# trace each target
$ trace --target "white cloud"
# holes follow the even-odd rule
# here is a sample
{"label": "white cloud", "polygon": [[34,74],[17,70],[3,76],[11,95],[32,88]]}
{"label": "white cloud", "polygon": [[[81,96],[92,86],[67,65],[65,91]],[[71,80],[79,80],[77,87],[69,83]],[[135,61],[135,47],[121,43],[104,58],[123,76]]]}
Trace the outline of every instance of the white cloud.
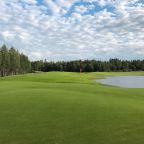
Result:
{"label": "white cloud", "polygon": [[53,15],[60,15],[64,14],[70,9],[73,4],[79,1],[80,0],[66,0],[68,1],[62,0],[55,0],[57,1],[49,0],[44,0],[48,7],[50,8]]}
{"label": "white cloud", "polygon": [[104,0],[99,0],[99,4],[102,6],[105,6],[106,5],[106,1]]}
{"label": "white cloud", "polygon": [[[29,55],[33,60],[36,59],[61,60],[80,59],[88,58],[107,59],[111,57],[126,58],[143,58],[144,48],[144,26],[143,28],[144,20],[144,9],[143,4],[135,0],[132,1],[128,0],[120,0],[116,2],[109,0],[106,1],[90,0],[91,4],[86,6],[82,5],[78,6],[79,5],[75,6],[73,11],[69,17],[62,16],[67,13],[78,0],[57,0],[54,2],[51,0],[44,0],[48,5],[38,5],[36,0],[31,1],[31,0],[13,0],[12,2],[9,0],[6,1],[2,0],[0,3],[0,43],[5,43],[9,45],[13,45],[21,51]],[[90,9],[88,8],[90,7],[94,8],[92,2],[100,2],[103,8],[105,4],[105,9],[100,11],[96,11],[94,15],[81,15]],[[116,8],[114,11],[109,11],[106,7],[107,3],[108,4]],[[52,14],[48,12],[51,10]],[[25,6],[22,5],[25,3]]]}
{"label": "white cloud", "polygon": [[19,1],[25,3],[30,4],[37,4],[37,1],[35,0],[21,0]]}
{"label": "white cloud", "polygon": [[76,6],[75,8],[75,12],[82,13],[84,13],[88,11],[88,8],[84,6],[80,5],[82,6]]}
{"label": "white cloud", "polygon": [[46,0],[46,4],[48,5],[51,10],[53,14],[59,14],[60,10],[60,8],[56,3],[51,0]]}

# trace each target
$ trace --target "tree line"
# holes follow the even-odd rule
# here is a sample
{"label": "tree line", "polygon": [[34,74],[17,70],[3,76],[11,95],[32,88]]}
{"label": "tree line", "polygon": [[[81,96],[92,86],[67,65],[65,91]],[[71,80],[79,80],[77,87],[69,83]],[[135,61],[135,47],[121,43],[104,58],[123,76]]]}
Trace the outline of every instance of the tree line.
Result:
{"label": "tree line", "polygon": [[86,72],[111,72],[125,71],[123,72],[132,71],[144,71],[144,60],[122,60],[115,58],[116,59],[111,59],[108,61],[90,60],[82,60],[68,61],[48,62],[46,60],[44,61],[35,61],[31,62],[32,71],[41,71],[45,72],[54,71],[60,71],[73,72],[77,72],[81,71]]}
{"label": "tree line", "polygon": [[91,60],[84,60],[66,61],[50,62],[39,60],[41,61],[33,61],[31,62],[28,57],[22,53],[21,53],[13,47],[10,48],[10,49],[5,45],[4,45],[0,47],[0,76],[4,76],[11,75],[21,74],[38,71],[48,72],[51,71],[57,71],[76,72],[81,72],[79,71],[86,72],[109,72],[114,71],[112,72],[125,71],[123,72],[130,71],[144,71],[144,60],[121,60],[116,58],[114,59],[110,59],[109,61]]}
{"label": "tree line", "polygon": [[31,63],[27,56],[22,53],[18,53],[20,52],[13,47],[10,48],[10,49],[5,45],[4,45],[0,47],[0,76],[5,76],[18,74],[22,74],[27,73],[31,71]]}

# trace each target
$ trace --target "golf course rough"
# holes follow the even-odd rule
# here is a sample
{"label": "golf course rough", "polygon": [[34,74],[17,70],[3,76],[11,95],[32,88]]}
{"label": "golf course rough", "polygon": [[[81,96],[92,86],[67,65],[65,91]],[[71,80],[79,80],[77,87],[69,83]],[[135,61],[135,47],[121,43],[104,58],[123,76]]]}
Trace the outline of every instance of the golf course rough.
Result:
{"label": "golf course rough", "polygon": [[96,83],[95,80],[109,76],[132,75],[144,75],[144,72],[108,73],[81,73],[52,72],[48,73],[41,73],[11,76],[0,78],[0,144],[144,144],[144,89],[132,89],[109,86]]}

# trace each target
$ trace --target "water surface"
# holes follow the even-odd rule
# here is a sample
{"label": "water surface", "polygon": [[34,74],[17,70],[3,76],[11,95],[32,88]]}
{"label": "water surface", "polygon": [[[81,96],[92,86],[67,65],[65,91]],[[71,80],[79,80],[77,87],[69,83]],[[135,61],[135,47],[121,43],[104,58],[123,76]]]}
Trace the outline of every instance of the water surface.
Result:
{"label": "water surface", "polygon": [[115,76],[113,77],[108,77],[104,79],[96,80],[98,82],[102,84],[105,84],[115,86],[129,88],[144,88],[144,76]]}

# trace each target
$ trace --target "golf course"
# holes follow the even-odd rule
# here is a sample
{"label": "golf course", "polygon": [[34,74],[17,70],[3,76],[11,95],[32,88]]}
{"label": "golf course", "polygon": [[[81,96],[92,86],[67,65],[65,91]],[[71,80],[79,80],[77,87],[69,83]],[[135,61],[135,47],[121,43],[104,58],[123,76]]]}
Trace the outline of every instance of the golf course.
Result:
{"label": "golf course", "polygon": [[10,76],[0,78],[0,144],[143,144],[144,142],[144,88],[123,88],[100,84],[95,80],[111,76],[140,75],[144,75],[144,72],[103,72],[85,73],[63,72],[52,72],[44,73],[34,73],[22,75]]}

